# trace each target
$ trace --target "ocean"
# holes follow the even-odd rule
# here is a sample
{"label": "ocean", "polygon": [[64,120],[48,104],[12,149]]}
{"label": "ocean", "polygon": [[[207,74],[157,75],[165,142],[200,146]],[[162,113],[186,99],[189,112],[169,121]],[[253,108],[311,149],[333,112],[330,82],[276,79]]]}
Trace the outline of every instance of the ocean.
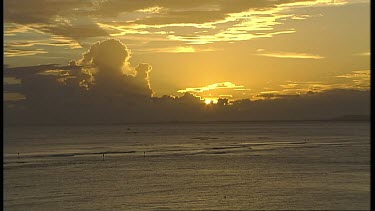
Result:
{"label": "ocean", "polygon": [[135,124],[104,126],[57,126],[4,127],[3,159],[4,191],[3,201],[4,210],[210,210],[370,210],[370,121],[297,121],[295,122],[252,122],[151,124]]}

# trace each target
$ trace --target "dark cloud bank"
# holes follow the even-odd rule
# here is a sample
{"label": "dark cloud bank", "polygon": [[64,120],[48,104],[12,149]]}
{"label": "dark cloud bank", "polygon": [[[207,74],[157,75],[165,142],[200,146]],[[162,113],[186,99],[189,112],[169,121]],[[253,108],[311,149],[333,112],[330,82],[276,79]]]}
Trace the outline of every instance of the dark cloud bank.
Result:
{"label": "dark cloud bank", "polygon": [[84,39],[92,37],[104,37],[109,36],[108,32],[99,26],[94,20],[98,18],[115,18],[122,14],[130,14],[140,10],[155,8],[161,8],[161,12],[150,16],[148,15],[135,21],[121,23],[122,25],[135,24],[157,25],[181,23],[194,23],[199,24],[224,20],[229,14],[247,11],[251,9],[258,10],[265,10],[274,8],[287,3],[314,2],[311,0],[274,0],[270,1],[232,0],[229,1],[225,0],[32,0],[5,0],[3,5],[5,9],[3,10],[4,23],[18,24],[18,27],[23,26],[53,35],[57,35],[74,40],[83,45]]}
{"label": "dark cloud bank", "polygon": [[[139,64],[134,68],[129,64],[130,50],[118,40],[109,39],[104,41],[95,43],[82,57],[66,66],[60,66],[55,64],[25,67],[4,67],[4,77],[12,77],[20,80],[20,83],[4,84],[4,93],[20,93],[25,96],[25,100],[9,101],[4,101],[4,107],[5,125],[27,124],[107,124],[147,122],[196,121],[241,121],[264,120],[307,120],[328,119],[346,115],[370,115],[370,91],[346,90],[334,90],[318,93],[309,93],[302,95],[288,96],[275,99],[253,101],[246,99],[230,102],[226,99],[221,99],[218,104],[207,105],[199,98],[191,94],[187,93],[180,97],[165,96],[161,97],[154,97],[150,80],[151,65],[147,64]],[[184,77],[182,72],[180,77]]]}

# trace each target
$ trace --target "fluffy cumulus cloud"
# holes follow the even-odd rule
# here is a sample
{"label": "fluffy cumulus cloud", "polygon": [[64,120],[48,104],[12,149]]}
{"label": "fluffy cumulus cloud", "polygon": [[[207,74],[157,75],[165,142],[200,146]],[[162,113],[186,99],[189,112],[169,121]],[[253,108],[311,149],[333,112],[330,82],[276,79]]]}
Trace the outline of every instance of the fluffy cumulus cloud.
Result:
{"label": "fluffy cumulus cloud", "polygon": [[93,91],[99,92],[108,96],[122,96],[124,99],[127,96],[150,97],[152,93],[150,82],[149,73],[152,69],[149,64],[140,64],[134,68],[131,67],[128,60],[130,59],[130,51],[126,45],[115,39],[108,39],[101,42],[97,42],[91,46],[91,48],[85,53],[84,53],[82,58],[77,61],[72,62],[81,66],[82,66],[82,71],[91,76],[90,80],[82,81],[80,83],[86,83],[86,87]]}
{"label": "fluffy cumulus cloud", "polygon": [[[117,40],[113,39],[108,39],[94,44],[79,60],[71,61],[69,65],[65,66],[54,65],[56,64],[25,67],[15,67],[13,68],[5,67],[5,76],[21,80],[19,84],[11,84],[3,86],[6,90],[12,89],[25,96],[24,100],[17,102],[13,102],[13,107],[23,110],[25,116],[32,115],[32,118],[45,118],[45,115],[58,119],[64,117],[84,114],[87,116],[81,118],[94,118],[93,115],[99,111],[105,116],[110,110],[118,112],[137,105],[146,105],[151,99],[152,93],[149,74],[151,67],[149,64],[140,64],[133,69],[128,62],[130,55],[130,51],[124,44]],[[124,70],[128,68],[135,70],[134,74],[126,74]]]}
{"label": "fluffy cumulus cloud", "polygon": [[151,89],[150,84],[150,79],[149,74],[152,69],[152,68],[149,64],[145,63],[141,63],[143,64],[140,64],[135,68],[136,72],[135,78],[139,81],[139,85],[140,84],[144,87],[149,87],[147,88]]}
{"label": "fluffy cumulus cloud", "polygon": [[[4,90],[6,94],[4,116],[5,114],[5,123],[14,124],[84,124],[107,123],[178,121],[245,120],[296,119],[323,119],[348,114],[369,115],[369,90],[333,89],[315,93],[308,93],[296,95],[289,95],[277,93],[261,93],[258,100],[245,99],[232,101],[228,99],[229,95],[222,95],[213,103],[205,104],[205,100],[196,94],[209,91],[234,89],[244,90],[244,87],[230,82],[217,83],[204,87],[192,88],[183,90],[180,97],[169,96],[157,97],[153,96],[151,76],[152,66],[146,63],[132,65],[129,61],[131,54],[127,46],[118,40],[108,39],[93,44],[80,58],[73,60],[66,66],[53,64],[23,67],[14,67],[4,66],[4,75],[5,79]],[[357,79],[368,74],[364,70],[339,77]]]}
{"label": "fluffy cumulus cloud", "polygon": [[130,52],[128,48],[124,44],[117,40],[113,39],[109,39],[104,41],[95,43],[91,47],[87,52],[83,54],[83,58],[79,62],[84,65],[98,67],[99,69],[112,71],[116,72],[120,72],[119,69],[121,70],[123,66],[128,60],[130,57]]}

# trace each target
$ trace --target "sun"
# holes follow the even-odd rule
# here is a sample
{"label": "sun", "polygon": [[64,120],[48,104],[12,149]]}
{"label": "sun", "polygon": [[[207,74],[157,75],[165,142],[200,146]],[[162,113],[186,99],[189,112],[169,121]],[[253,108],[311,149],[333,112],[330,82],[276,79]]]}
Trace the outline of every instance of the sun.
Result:
{"label": "sun", "polygon": [[217,104],[218,100],[214,98],[208,98],[207,100],[207,97],[204,101],[206,105],[215,104]]}

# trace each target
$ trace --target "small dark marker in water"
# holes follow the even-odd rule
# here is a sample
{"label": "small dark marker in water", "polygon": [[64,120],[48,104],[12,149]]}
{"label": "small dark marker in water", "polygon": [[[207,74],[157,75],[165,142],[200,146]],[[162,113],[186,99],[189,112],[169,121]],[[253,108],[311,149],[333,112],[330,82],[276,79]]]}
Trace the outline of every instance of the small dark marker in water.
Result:
{"label": "small dark marker in water", "polygon": [[104,152],[103,154],[103,162],[104,160]]}
{"label": "small dark marker in water", "polygon": [[19,155],[19,153],[17,153],[18,155],[18,160],[20,158]]}
{"label": "small dark marker in water", "polygon": [[145,156],[145,150],[144,152],[144,158]]}

